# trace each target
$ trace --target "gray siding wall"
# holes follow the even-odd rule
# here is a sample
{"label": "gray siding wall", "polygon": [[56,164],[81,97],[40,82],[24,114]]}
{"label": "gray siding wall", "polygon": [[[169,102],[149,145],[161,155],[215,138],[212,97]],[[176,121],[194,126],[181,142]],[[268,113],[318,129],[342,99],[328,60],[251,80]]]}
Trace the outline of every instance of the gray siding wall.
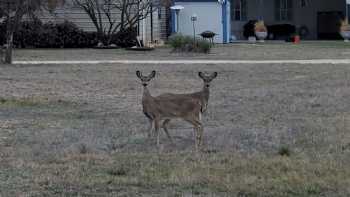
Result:
{"label": "gray siding wall", "polygon": [[162,7],[160,12],[161,16],[161,18],[159,20],[159,27],[160,39],[162,40],[166,40],[168,35],[168,29],[169,31],[168,23],[170,19],[170,14],[169,9],[165,8],[167,7]]}
{"label": "gray siding wall", "polygon": [[[308,0],[309,4],[307,7],[301,7],[300,0],[293,0],[293,19],[290,21],[275,21],[275,9],[274,0],[263,0],[263,6],[262,10],[263,16],[264,21],[269,25],[274,24],[280,24],[287,23],[296,25],[296,27],[307,26],[310,32],[308,39],[317,39],[317,12],[334,11],[341,11],[345,13],[345,0]],[[243,39],[243,26],[250,20],[255,20],[259,18],[260,9],[259,6],[259,0],[247,0],[248,5],[247,21],[232,21],[231,26],[231,32],[239,39]],[[234,0],[230,0],[233,2]]]}
{"label": "gray siding wall", "polygon": [[[55,10],[53,14],[46,12],[41,13],[39,18],[44,22],[52,21],[57,23],[62,22],[66,20],[70,21],[76,24],[80,28],[86,31],[97,31],[94,25],[87,14],[82,9],[78,7],[74,7],[72,3],[68,0],[64,6]],[[155,40],[159,40],[163,38],[161,35],[161,29],[164,28],[164,24],[162,27],[162,21],[158,20],[158,11],[153,12],[153,35]],[[151,32],[150,23],[150,15],[145,19],[147,27],[145,33],[147,38],[150,37]],[[119,10],[114,10],[112,13],[118,17],[120,15]],[[107,28],[108,25],[108,20],[104,16],[103,22]],[[142,22],[139,23],[142,24]],[[166,8],[161,8],[164,9]]]}
{"label": "gray siding wall", "polygon": [[[153,41],[159,42],[161,39],[161,21],[157,20],[159,19],[158,10],[156,10],[156,11],[152,13],[152,19],[151,17],[151,13],[145,20],[144,18],[144,22],[142,21],[140,21],[141,38],[142,39],[144,39],[146,43]],[[145,25],[145,27],[142,26]],[[142,31],[145,30],[145,32]],[[152,22],[152,26],[151,24]],[[153,35],[152,34],[153,31]],[[153,38],[151,37],[153,36]]]}

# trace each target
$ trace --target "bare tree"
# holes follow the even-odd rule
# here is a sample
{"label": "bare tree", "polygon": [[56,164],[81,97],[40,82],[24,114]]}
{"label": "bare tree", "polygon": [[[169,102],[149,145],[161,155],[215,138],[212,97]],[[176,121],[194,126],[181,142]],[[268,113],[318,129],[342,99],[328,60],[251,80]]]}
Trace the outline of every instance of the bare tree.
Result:
{"label": "bare tree", "polygon": [[5,59],[5,63],[10,64],[12,63],[13,39],[13,35],[24,16],[28,16],[30,18],[35,18],[35,14],[40,10],[45,8],[49,10],[53,10],[58,5],[60,1],[62,4],[64,0],[0,0],[0,19],[6,22],[6,46]]}
{"label": "bare tree", "polygon": [[112,35],[119,31],[131,28],[135,28],[138,21],[145,19],[145,18],[157,8],[152,0],[73,0],[74,4],[82,9],[89,17],[93,23],[96,29],[98,36],[98,41],[106,45],[110,44]]}

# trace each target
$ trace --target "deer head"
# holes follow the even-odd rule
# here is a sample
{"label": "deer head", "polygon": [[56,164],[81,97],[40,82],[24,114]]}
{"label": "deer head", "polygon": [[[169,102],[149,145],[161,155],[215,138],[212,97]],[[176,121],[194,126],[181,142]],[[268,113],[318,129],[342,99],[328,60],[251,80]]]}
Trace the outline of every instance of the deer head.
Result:
{"label": "deer head", "polygon": [[204,83],[204,87],[209,88],[210,84],[210,83],[213,79],[217,77],[217,72],[214,72],[211,74],[200,72],[198,74],[201,79],[202,79]]}
{"label": "deer head", "polygon": [[156,71],[153,70],[148,76],[143,76],[141,72],[140,71],[136,71],[136,74],[139,79],[140,79],[143,86],[146,87],[150,81],[150,80],[154,78],[156,74]]}

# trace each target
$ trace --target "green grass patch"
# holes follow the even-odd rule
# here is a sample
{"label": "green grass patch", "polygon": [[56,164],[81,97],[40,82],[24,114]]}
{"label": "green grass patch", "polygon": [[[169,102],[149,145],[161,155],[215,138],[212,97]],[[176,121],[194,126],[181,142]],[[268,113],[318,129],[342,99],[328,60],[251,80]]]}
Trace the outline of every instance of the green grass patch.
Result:
{"label": "green grass patch", "polygon": [[[148,153],[101,155],[88,154],[78,155],[69,155],[54,162],[29,164],[26,167],[28,172],[32,172],[31,176],[22,176],[15,179],[14,188],[22,182],[33,184],[28,188],[39,188],[39,192],[54,195],[64,195],[68,192],[74,193],[106,194],[110,191],[132,191],[149,195],[174,194],[173,196],[180,194],[191,193],[196,195],[209,196],[213,194],[221,194],[237,196],[324,196],[331,193],[337,196],[344,194],[349,195],[348,184],[350,180],[350,167],[340,158],[319,157],[318,159],[311,159],[302,155],[286,157],[276,156],[264,156],[258,155],[248,156],[236,154],[221,153],[215,154],[204,154],[196,157],[194,153],[156,154]],[[67,186],[73,190],[66,191]],[[28,181],[23,179],[33,179]]]}
{"label": "green grass patch", "polygon": [[337,40],[339,41],[303,41],[299,44],[296,46],[305,47],[313,47],[330,48],[350,48],[350,43],[347,43],[341,40]]}
{"label": "green grass patch", "polygon": [[50,106],[56,105],[63,106],[72,106],[77,105],[71,102],[58,99],[59,100],[51,100],[47,98],[35,97],[30,97],[18,98],[14,97],[8,98],[0,97],[0,107],[29,107]]}
{"label": "green grass patch", "polygon": [[168,44],[172,47],[174,51],[179,52],[191,52],[208,53],[210,52],[212,45],[207,41],[202,39],[196,38],[194,39],[193,37],[189,36],[185,36],[181,34],[175,34],[171,36],[170,35],[168,42]]}
{"label": "green grass patch", "polygon": [[41,100],[33,98],[6,98],[0,97],[0,106],[4,106],[25,107],[29,107],[36,106],[44,102]]}

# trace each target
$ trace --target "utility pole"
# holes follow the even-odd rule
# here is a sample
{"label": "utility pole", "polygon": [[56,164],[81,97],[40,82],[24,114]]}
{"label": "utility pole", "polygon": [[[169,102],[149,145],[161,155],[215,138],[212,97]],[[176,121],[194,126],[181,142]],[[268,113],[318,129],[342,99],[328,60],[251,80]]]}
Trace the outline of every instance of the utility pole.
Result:
{"label": "utility pole", "polygon": [[194,46],[196,43],[196,32],[195,25],[195,21],[197,21],[197,16],[198,15],[194,14],[191,16],[191,20],[193,25],[193,40]]}

